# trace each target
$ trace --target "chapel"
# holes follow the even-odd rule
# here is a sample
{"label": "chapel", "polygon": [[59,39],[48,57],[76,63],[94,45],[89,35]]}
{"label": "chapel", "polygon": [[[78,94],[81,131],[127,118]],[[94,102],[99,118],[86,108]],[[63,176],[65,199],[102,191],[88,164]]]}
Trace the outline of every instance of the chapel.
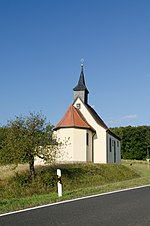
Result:
{"label": "chapel", "polygon": [[59,158],[59,161],[68,162],[82,162],[105,163],[120,163],[121,159],[120,146],[120,138],[113,133],[110,130],[105,123],[94,109],[94,108],[89,105],[88,100],[89,91],[88,90],[85,82],[84,71],[84,66],[85,65],[81,64],[81,70],[78,83],[73,89],[74,95],[74,101],[69,107],[64,116],[60,121],[54,128],[54,132],[56,139],[60,142],[65,143],[64,147],[60,147],[60,152],[62,153]]}

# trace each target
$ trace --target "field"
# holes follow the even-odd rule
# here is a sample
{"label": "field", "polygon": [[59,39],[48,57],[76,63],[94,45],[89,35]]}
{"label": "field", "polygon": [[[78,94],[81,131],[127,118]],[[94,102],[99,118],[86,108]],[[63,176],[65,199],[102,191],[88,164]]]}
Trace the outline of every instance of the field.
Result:
{"label": "field", "polygon": [[46,166],[36,166],[36,177],[34,181],[31,181],[29,174],[28,165],[20,165],[16,168],[13,166],[1,167],[0,182],[0,213],[2,213],[34,206],[60,201],[57,194],[57,178],[56,171],[59,167],[62,171],[63,193],[61,200],[63,200],[100,193],[131,187],[143,185],[150,184],[150,169],[148,163],[144,161],[124,161],[120,164],[70,164]]}

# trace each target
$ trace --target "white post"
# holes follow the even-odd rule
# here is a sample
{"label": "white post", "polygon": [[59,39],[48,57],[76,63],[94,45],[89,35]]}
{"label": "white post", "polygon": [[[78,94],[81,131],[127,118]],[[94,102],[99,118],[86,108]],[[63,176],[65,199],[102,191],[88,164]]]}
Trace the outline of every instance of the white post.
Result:
{"label": "white post", "polygon": [[62,187],[61,174],[61,170],[59,169],[57,169],[57,173],[58,183],[57,181],[58,189],[58,196],[61,197],[62,197]]}

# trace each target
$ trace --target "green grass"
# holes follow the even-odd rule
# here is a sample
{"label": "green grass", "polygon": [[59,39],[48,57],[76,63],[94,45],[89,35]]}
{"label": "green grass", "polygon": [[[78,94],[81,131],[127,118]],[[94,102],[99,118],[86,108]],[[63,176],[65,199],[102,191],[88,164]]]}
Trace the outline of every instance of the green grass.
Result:
{"label": "green grass", "polygon": [[[62,200],[70,199],[84,196],[106,192],[130,187],[138,186],[150,183],[150,171],[148,168],[147,163],[143,162],[129,161],[123,161],[122,164],[116,165],[118,164],[70,164],[36,167],[36,178],[33,182],[30,180],[29,173],[26,169],[16,172],[18,173],[13,172],[13,173],[8,172],[9,176],[7,174],[5,170],[5,175],[1,175],[0,180],[0,213],[2,213],[35,206],[40,205],[51,203],[59,201],[57,194],[57,182],[56,169],[59,168],[62,170],[63,194]],[[130,165],[132,162],[132,166]]]}
{"label": "green grass", "polygon": [[149,163],[146,161],[130,160],[122,160],[122,164],[128,167],[132,168],[142,177],[149,177],[150,175],[150,163]]}

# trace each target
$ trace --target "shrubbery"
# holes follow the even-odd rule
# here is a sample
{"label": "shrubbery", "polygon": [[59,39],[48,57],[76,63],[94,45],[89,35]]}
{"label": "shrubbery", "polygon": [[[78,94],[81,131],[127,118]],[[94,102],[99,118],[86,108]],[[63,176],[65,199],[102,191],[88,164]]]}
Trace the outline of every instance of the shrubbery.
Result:
{"label": "shrubbery", "polygon": [[29,171],[24,171],[17,173],[12,177],[6,180],[0,181],[0,199],[10,198],[14,198],[29,197],[33,195],[37,195],[55,193],[57,194],[57,177],[56,172],[58,167],[62,170],[62,174],[63,192],[67,192],[72,191],[78,189],[83,189],[86,187],[93,187],[115,182],[120,181],[127,180],[139,177],[137,173],[126,167],[122,165],[112,164],[70,164],[64,165],[54,166],[48,166],[38,167],[36,170],[36,175],[35,180],[31,179]]}

